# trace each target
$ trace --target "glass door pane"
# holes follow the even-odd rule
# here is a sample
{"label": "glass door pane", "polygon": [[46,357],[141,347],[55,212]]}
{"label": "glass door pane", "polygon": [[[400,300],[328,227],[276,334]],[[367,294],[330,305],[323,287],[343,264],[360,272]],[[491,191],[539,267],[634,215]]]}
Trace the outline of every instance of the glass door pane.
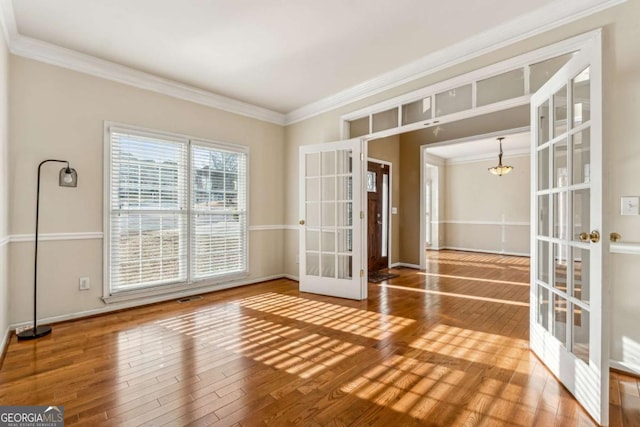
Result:
{"label": "glass door pane", "polygon": [[354,219],[361,211],[361,202],[359,196],[362,192],[363,179],[360,159],[361,145],[359,139],[300,147],[301,174],[305,183],[301,185],[300,256],[300,291],[361,300],[366,297],[366,286],[362,286],[363,280],[360,273],[362,262],[361,255],[362,233]]}
{"label": "glass door pane", "polygon": [[562,134],[567,131],[567,87],[565,86],[556,93],[553,98],[554,112],[554,127],[553,125],[554,133],[554,138]]}
{"label": "glass door pane", "polygon": [[590,105],[591,101],[590,90],[590,67],[587,67],[573,79],[573,123],[575,127],[590,120]]}
{"label": "glass door pane", "polygon": [[532,230],[533,249],[531,302],[531,348],[596,420],[606,425],[608,403],[606,395],[608,380],[607,349],[603,344],[602,333],[607,331],[603,319],[602,274],[602,243],[598,237],[602,226],[601,101],[600,85],[594,83],[601,80],[600,57],[593,46],[577,52],[554,76],[543,76],[543,67],[530,69],[532,79],[549,80],[532,97],[532,180],[533,184],[532,204],[536,210]]}
{"label": "glass door pane", "polygon": [[572,184],[589,183],[590,179],[590,129],[586,128],[572,135],[572,143],[571,158],[573,166],[572,180]]}

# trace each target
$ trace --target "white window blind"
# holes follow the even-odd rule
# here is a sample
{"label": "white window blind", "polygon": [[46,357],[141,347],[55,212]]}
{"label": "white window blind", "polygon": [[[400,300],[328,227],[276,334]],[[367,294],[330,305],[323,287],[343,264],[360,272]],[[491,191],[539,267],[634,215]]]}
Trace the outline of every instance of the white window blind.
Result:
{"label": "white window blind", "polygon": [[195,280],[215,275],[245,271],[246,267],[246,225],[247,221],[246,200],[246,153],[229,151],[193,144],[191,153],[192,177],[191,213],[192,276]]}
{"label": "white window blind", "polygon": [[149,132],[109,127],[110,154],[109,189],[108,277],[110,293],[174,284],[184,284],[217,276],[243,272],[247,270],[247,213],[246,209],[247,185],[247,156],[244,150],[192,142],[186,138],[175,138]]}

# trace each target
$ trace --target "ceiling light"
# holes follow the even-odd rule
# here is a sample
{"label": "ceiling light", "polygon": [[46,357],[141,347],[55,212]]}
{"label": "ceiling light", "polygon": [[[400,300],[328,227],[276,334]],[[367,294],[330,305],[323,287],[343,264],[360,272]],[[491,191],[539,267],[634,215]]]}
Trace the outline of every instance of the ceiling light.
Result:
{"label": "ceiling light", "polygon": [[506,138],[500,137],[496,139],[498,139],[500,144],[499,161],[498,165],[490,168],[488,168],[489,172],[490,172],[495,175],[500,176],[504,175],[512,171],[513,170],[513,166],[506,166],[502,165],[503,150],[502,149],[502,140]]}

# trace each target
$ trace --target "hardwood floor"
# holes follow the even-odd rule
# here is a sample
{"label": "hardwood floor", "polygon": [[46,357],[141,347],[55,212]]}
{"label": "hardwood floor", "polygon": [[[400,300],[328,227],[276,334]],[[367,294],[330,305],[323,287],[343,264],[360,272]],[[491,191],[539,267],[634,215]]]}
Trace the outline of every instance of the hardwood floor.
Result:
{"label": "hardwood floor", "polygon": [[[430,253],[428,270],[393,269],[400,277],[369,286],[369,300],[360,302],[300,293],[296,282],[285,279],[203,295],[203,299],[180,304],[173,301],[56,325],[51,336],[21,343],[12,337],[0,373],[0,405],[64,405],[66,425],[154,425],[314,426],[367,425],[392,426],[414,425],[463,426],[481,425],[548,426],[588,426],[594,424],[572,397],[528,350],[528,259],[456,252]],[[640,426],[640,392],[638,379],[613,373],[611,384],[611,426]]]}

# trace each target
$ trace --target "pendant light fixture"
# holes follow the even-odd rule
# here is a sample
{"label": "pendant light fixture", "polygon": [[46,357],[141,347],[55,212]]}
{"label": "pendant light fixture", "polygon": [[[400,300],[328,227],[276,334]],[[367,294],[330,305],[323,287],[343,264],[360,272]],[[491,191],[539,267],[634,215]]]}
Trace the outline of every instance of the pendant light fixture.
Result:
{"label": "pendant light fixture", "polygon": [[513,170],[513,166],[504,166],[502,163],[503,152],[502,147],[502,140],[506,138],[500,137],[498,138],[500,146],[499,159],[498,165],[490,168],[488,168],[489,172],[490,172],[495,175],[500,176],[504,175],[512,171]]}

